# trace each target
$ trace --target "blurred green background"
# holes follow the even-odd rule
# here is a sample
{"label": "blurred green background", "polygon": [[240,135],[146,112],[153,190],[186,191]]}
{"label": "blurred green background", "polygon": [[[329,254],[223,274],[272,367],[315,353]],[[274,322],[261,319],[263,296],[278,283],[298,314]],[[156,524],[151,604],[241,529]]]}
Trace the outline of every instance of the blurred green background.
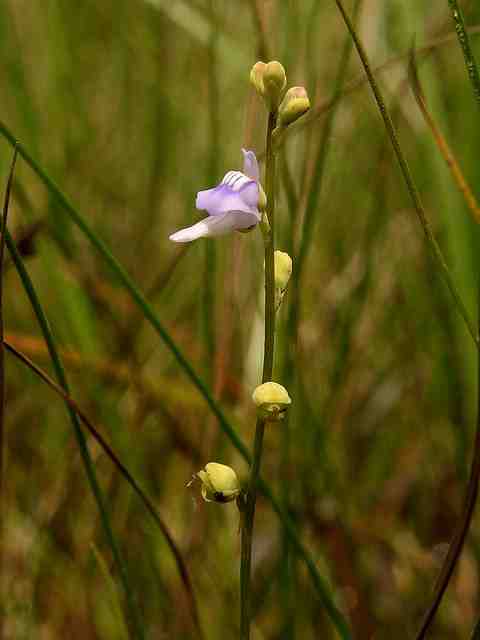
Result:
{"label": "blurred green background", "polygon": [[[288,422],[267,431],[262,472],[289,510],[302,538],[351,624],[355,639],[412,637],[424,611],[462,504],[473,446],[476,395],[475,350],[430,256],[356,53],[352,51],[333,110],[331,106],[347,35],[334,2],[175,0],[30,1],[3,0],[0,7],[0,118],[49,173],[146,294],[167,329],[211,389],[244,441],[251,445],[255,419],[250,396],[259,379],[263,344],[263,248],[259,231],[180,246],[168,241],[168,234],[199,219],[194,207],[196,191],[216,185],[227,170],[241,168],[241,146],[263,153],[266,112],[248,82],[250,66],[258,59],[278,58],[286,68],[289,85],[306,85],[313,105],[312,112],[287,135],[279,155],[277,248],[298,255],[307,211],[311,221],[302,273],[295,277],[278,316],[276,379],[287,386],[294,401]],[[61,349],[74,396],[152,497],[176,540],[192,578],[205,637],[209,640],[238,637],[239,517],[234,505],[203,504],[198,487],[185,488],[192,474],[213,460],[232,465],[243,478],[248,468],[219,429],[204,402],[114,276],[27,165],[19,159],[9,221]],[[4,631],[6,639],[125,639],[125,603],[62,401],[7,354]],[[479,233],[413,98],[408,79],[408,54],[414,35],[420,77],[434,120],[448,142],[474,192],[480,180],[480,121],[446,3],[366,0],[360,3],[357,25],[387,100],[434,230],[472,317],[476,317]],[[97,445],[90,447],[149,638],[195,638],[182,585],[168,547],[141,504]],[[254,551],[254,639],[336,638],[302,563],[294,556],[268,503],[259,498]],[[475,622],[479,601],[480,528],[477,517],[431,636],[440,639],[466,638]],[[8,261],[5,276],[5,330],[9,341],[49,371],[47,350],[14,267]],[[4,139],[0,145],[2,185],[6,183],[12,150]],[[467,24],[480,25],[480,8],[473,2],[464,2]],[[480,57],[480,45],[474,28],[471,43]]]}

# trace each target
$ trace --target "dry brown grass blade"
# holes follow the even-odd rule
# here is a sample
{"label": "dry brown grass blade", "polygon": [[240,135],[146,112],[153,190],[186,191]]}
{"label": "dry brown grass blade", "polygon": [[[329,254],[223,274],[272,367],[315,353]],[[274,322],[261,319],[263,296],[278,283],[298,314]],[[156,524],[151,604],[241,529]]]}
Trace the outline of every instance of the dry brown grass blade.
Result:
{"label": "dry brown grass blade", "polygon": [[169,529],[155,508],[152,501],[147,495],[91,421],[74,400],[41,369],[26,356],[5,340],[4,345],[6,349],[39,377],[73,409],[90,434],[100,446],[117,469],[124,477],[141,500],[156,523],[164,536],[176,563],[188,600],[192,619],[199,638],[204,637],[201,629],[197,605],[190,576],[184,559]]}
{"label": "dry brown grass blade", "polygon": [[425,96],[419,79],[417,67],[415,50],[413,46],[410,52],[409,67],[409,74],[411,85],[416,101],[425,120],[431,131],[438,149],[445,161],[458,188],[463,196],[471,214],[476,223],[480,223],[480,208],[474,195],[463,174],[457,161],[446,140],[436,124],[432,115],[427,106]]}

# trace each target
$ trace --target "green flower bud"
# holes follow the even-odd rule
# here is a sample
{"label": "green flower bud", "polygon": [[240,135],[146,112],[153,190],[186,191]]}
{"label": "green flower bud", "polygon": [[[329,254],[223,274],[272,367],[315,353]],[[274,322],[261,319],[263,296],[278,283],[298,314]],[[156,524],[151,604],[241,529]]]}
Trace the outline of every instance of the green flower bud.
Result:
{"label": "green flower bud", "polygon": [[196,475],[202,483],[202,489],[201,487],[202,496],[205,501],[225,503],[235,500],[241,492],[241,487],[235,471],[231,467],[218,463],[211,462],[205,465],[204,470],[199,471]]}
{"label": "green flower bud", "polygon": [[266,195],[260,183],[258,183],[259,192],[258,207],[259,211],[263,211],[266,209],[267,201]]}
{"label": "green flower bud", "polygon": [[310,109],[310,102],[306,91],[304,87],[291,87],[286,93],[279,107],[278,122],[280,127],[285,127],[294,122],[303,115]]}
{"label": "green flower bud", "polygon": [[252,394],[253,403],[257,406],[257,412],[260,418],[270,421],[277,421],[282,419],[283,415],[291,401],[287,391],[282,385],[274,382],[266,382],[257,387]]}
{"label": "green flower bud", "polygon": [[263,71],[263,77],[262,75],[264,96],[268,106],[273,111],[277,110],[285,90],[287,81],[284,67],[277,61],[272,61],[267,63]]}
{"label": "green flower bud", "polygon": [[279,289],[283,292],[286,288],[292,272],[292,260],[288,253],[277,250],[274,252],[275,270],[275,287]]}
{"label": "green flower bud", "polygon": [[264,93],[264,89],[263,76],[265,69],[267,65],[263,61],[258,61],[252,68],[250,72],[250,82],[255,88],[259,95],[263,97]]}

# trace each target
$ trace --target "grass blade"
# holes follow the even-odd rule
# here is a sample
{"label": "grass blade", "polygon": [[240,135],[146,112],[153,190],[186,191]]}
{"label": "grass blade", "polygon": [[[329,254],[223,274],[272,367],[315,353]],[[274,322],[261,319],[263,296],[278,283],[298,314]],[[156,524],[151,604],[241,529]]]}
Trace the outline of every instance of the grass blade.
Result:
{"label": "grass blade", "polygon": [[419,108],[423,116],[433,135],[435,142],[451,173],[453,178],[467,205],[475,222],[480,223],[480,208],[472,191],[464,176],[456,159],[447,142],[437,126],[431,113],[428,108],[418,75],[414,49],[412,48],[409,67],[412,89]]}
{"label": "grass blade", "polygon": [[[145,639],[145,633],[129,581],[125,564],[123,560],[111,526],[103,494],[97,479],[93,463],[82,431],[77,416],[70,406],[66,403],[85,469],[90,486],[99,510],[100,516],[107,540],[112,552],[126,596],[129,612],[129,622],[133,636],[141,640]],[[5,239],[11,256],[38,321],[47,346],[55,373],[61,385],[68,394],[69,388],[64,368],[56,347],[54,339],[49,324],[22,259],[8,230],[6,230]]]}
{"label": "grass blade", "polygon": [[[435,585],[434,594],[415,640],[423,640],[435,616],[461,553],[470,527],[478,495],[480,476],[480,343],[477,343],[477,418],[473,458],[464,503],[462,514],[456,526],[453,538],[449,546],[448,552]],[[480,77],[475,59],[469,43],[468,33],[465,28],[462,14],[455,0],[448,0],[451,9],[459,42],[462,49],[468,74],[477,103],[480,107]],[[478,282],[478,324],[480,337],[480,276]],[[478,637],[478,624],[473,634],[473,638]]]}
{"label": "grass blade", "polygon": [[[6,594],[5,585],[4,562],[4,539],[6,504],[4,494],[4,459],[5,437],[5,375],[4,352],[4,332],[3,309],[3,272],[5,245],[5,236],[12,183],[13,183],[14,172],[17,155],[17,150],[14,148],[5,194],[2,218],[0,244],[0,596],[3,609]],[[4,631],[5,613],[0,609],[0,638],[4,639]]]}
{"label": "grass blade", "polygon": [[64,389],[53,381],[47,373],[11,344],[5,341],[5,348],[39,377],[67,403],[71,410],[73,410],[83,423],[91,435],[99,445],[120,473],[126,480],[143,503],[162,533],[173,555],[188,598],[191,610],[192,619],[195,625],[199,639],[204,637],[201,629],[197,605],[189,573],[180,551],[168,527],[155,508],[153,502],[132,475],[85,413]]}

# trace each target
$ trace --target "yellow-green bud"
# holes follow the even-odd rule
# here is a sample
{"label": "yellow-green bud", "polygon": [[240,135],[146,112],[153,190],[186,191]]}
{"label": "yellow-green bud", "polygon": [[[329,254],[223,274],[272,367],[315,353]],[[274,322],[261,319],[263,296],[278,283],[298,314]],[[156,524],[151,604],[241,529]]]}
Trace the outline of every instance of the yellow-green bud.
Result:
{"label": "yellow-green bud", "polygon": [[259,194],[258,203],[258,207],[259,211],[263,211],[266,209],[267,201],[266,195],[260,183],[258,183]]}
{"label": "yellow-green bud", "polygon": [[202,496],[205,501],[211,501],[223,503],[229,502],[235,500],[241,492],[241,487],[235,471],[231,467],[218,463],[211,462],[205,465],[205,469],[200,471],[195,475],[202,481]]}
{"label": "yellow-green bud", "polygon": [[267,64],[259,60],[252,68],[250,72],[250,81],[260,95],[263,97],[264,93],[264,89],[263,76]]}
{"label": "yellow-green bud", "polygon": [[257,406],[257,412],[260,417],[269,421],[274,421],[281,420],[286,409],[291,404],[291,400],[286,389],[280,384],[273,382],[266,382],[257,387],[252,394],[253,403]]}
{"label": "yellow-green bud", "polygon": [[272,61],[267,63],[262,74],[264,96],[268,106],[272,110],[276,110],[280,104],[287,82],[285,70],[281,63],[277,61]]}
{"label": "yellow-green bud", "polygon": [[303,115],[310,109],[310,103],[307,92],[304,87],[291,87],[286,93],[279,107],[278,120],[279,126],[285,127],[294,122]]}
{"label": "yellow-green bud", "polygon": [[289,280],[292,272],[292,260],[288,253],[277,250],[274,253],[275,275],[275,287],[283,291],[286,289]]}

